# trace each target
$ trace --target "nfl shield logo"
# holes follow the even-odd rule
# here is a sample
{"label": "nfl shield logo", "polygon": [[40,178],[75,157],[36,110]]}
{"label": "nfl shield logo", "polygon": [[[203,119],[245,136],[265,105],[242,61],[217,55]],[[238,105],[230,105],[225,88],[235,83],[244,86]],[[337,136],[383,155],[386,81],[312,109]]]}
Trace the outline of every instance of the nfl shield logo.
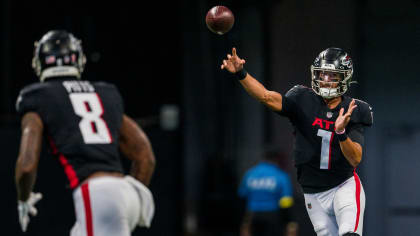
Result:
{"label": "nfl shield logo", "polygon": [[312,207],[311,203],[308,203],[307,205],[308,209],[311,209]]}
{"label": "nfl shield logo", "polygon": [[327,112],[327,115],[326,113],[327,118],[331,118],[333,114],[332,112]]}

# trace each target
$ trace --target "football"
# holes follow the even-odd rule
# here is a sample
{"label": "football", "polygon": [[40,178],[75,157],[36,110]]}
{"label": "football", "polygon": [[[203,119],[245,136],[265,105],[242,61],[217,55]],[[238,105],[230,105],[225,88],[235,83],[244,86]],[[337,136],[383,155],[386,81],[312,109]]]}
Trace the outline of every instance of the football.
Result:
{"label": "football", "polygon": [[234,22],[234,16],[231,10],[228,8],[224,6],[214,6],[214,7],[210,9],[207,13],[206,18],[206,24],[209,30],[214,33],[221,35],[222,35],[230,31],[233,26]]}

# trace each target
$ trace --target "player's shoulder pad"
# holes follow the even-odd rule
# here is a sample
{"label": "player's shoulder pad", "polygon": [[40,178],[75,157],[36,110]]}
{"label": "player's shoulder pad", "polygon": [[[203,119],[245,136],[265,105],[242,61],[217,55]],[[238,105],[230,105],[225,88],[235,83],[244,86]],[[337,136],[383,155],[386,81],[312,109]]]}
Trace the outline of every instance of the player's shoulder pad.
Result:
{"label": "player's shoulder pad", "polygon": [[21,89],[19,94],[21,95],[35,93],[40,91],[48,86],[48,83],[43,83],[37,82],[28,85]]}
{"label": "player's shoulder pad", "polygon": [[95,89],[104,91],[105,92],[111,96],[115,96],[119,98],[119,99],[123,104],[123,98],[120,91],[116,85],[112,83],[102,81],[98,81],[96,82],[92,82],[93,86],[94,84]]}
{"label": "player's shoulder pad", "polygon": [[371,126],[373,123],[373,109],[371,105],[366,102],[359,99],[354,99],[357,106],[357,117],[356,115],[357,122],[364,124],[362,125]]}
{"label": "player's shoulder pad", "polygon": [[98,85],[103,86],[101,87],[107,90],[111,90],[115,92],[120,96],[121,96],[121,93],[119,89],[115,84],[106,82],[98,82]]}
{"label": "player's shoulder pad", "polygon": [[34,102],[29,100],[35,100],[34,97],[35,96],[39,96],[39,95],[43,90],[49,86],[49,83],[43,83],[37,82],[28,85],[21,89],[17,98],[15,106],[17,111],[21,110],[20,109],[20,104],[25,100],[31,103],[33,103]]}
{"label": "player's shoulder pad", "polygon": [[285,95],[285,96],[289,98],[296,97],[306,92],[310,92],[311,90],[311,89],[305,86],[301,85],[296,85],[290,89]]}
{"label": "player's shoulder pad", "polygon": [[115,92],[118,96],[122,96],[120,94],[120,92],[116,85],[113,84],[108,82],[100,81],[96,81],[98,82],[92,82],[96,90],[111,91],[114,93]]}

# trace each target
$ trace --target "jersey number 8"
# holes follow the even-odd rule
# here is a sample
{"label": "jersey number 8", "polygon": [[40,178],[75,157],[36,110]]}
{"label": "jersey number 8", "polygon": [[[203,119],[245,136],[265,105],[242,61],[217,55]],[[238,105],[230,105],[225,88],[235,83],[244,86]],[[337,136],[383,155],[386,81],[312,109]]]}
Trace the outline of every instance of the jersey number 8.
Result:
{"label": "jersey number 8", "polygon": [[102,118],[103,112],[104,112],[103,108],[102,103],[97,93],[74,93],[69,95],[75,114],[81,117],[81,121],[79,122],[79,126],[83,139],[86,144],[108,144],[112,142],[112,137],[109,131],[108,127],[106,123]]}

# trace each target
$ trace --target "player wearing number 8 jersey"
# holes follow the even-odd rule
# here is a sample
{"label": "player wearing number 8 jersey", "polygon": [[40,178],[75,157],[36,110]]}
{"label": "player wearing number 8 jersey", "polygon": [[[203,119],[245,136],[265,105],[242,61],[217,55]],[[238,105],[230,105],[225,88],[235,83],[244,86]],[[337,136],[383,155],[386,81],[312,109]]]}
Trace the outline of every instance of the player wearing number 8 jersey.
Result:
{"label": "player wearing number 8 jersey", "polygon": [[[51,80],[49,79],[42,83],[34,84],[24,88],[21,92],[17,108],[19,113],[24,116],[27,112],[34,112],[38,114],[43,122],[47,137],[47,141],[53,153],[61,155],[61,162],[65,162],[74,171],[73,175],[69,168],[66,172],[71,188],[75,188],[94,171],[102,171],[123,172],[119,158],[118,149],[118,142],[114,142],[113,137],[118,138],[123,115],[123,106],[121,98],[115,86],[105,83],[91,83],[87,81],[78,81],[71,77],[58,77]],[[81,87],[82,83],[86,87]],[[77,86],[81,89],[76,90]]]}
{"label": "player wearing number 8 jersey", "polygon": [[[31,193],[34,184],[43,136],[65,171],[72,189],[77,222],[71,230],[71,236],[116,235],[129,235],[137,225],[149,227],[154,213],[154,204],[152,195],[146,186],[150,183],[155,161],[153,152],[147,136],[137,124],[125,114],[122,97],[114,85],[103,82],[91,82],[80,79],[85,61],[80,41],[66,31],[49,31],[35,46],[33,66],[41,82],[30,85],[22,89],[16,104],[17,112],[22,116],[22,133],[20,153],[16,165],[16,182],[18,193],[19,221],[24,232],[29,221],[28,213],[34,213],[34,205],[41,195]],[[125,176],[120,159],[119,150],[132,161],[131,176]]]}
{"label": "player wearing number 8 jersey", "polygon": [[362,235],[365,200],[365,196],[361,182],[355,171],[362,158],[364,139],[364,128],[372,125],[373,120],[371,107],[366,103],[344,95],[350,85],[353,72],[353,67],[351,59],[346,52],[338,48],[329,48],[321,52],[316,58],[311,68],[312,78],[312,88],[298,85],[289,90],[284,96],[277,92],[268,90],[252,76],[245,71],[243,67],[245,60],[238,58],[235,47],[223,62],[221,68],[235,74],[246,91],[252,96],[279,114],[288,118],[294,127],[295,140],[294,151],[294,157],[298,181],[303,189],[307,210],[317,236],[356,235]]}

